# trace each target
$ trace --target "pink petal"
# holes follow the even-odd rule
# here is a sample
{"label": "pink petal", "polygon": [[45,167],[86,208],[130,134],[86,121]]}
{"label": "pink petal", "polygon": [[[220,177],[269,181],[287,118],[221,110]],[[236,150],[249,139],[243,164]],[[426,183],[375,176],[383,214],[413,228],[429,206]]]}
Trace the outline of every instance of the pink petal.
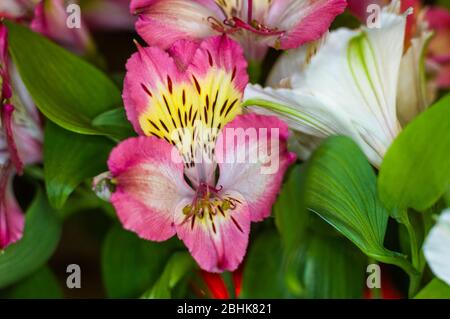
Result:
{"label": "pink petal", "polygon": [[428,55],[432,58],[432,60],[440,64],[450,63],[450,11],[444,8],[436,7],[431,7],[425,11],[426,13],[426,19],[430,28],[436,33],[430,42]]}
{"label": "pink petal", "polygon": [[[41,161],[42,157],[43,132],[39,113],[14,64],[10,64],[11,83],[13,88],[14,99],[12,100],[17,101],[16,106],[20,106],[20,108],[16,107],[12,117],[11,127],[13,139],[9,143],[17,148],[18,156],[25,166],[26,165],[33,164]],[[14,120],[17,118],[21,120],[18,121]]]}
{"label": "pink petal", "polygon": [[284,30],[287,32],[280,38],[280,48],[284,50],[289,49],[296,48],[303,44],[320,38],[329,28],[335,17],[343,12],[347,5],[346,0],[319,0],[315,1],[303,0],[274,0],[269,12],[268,21],[268,25],[275,26],[280,30]]}
{"label": "pink petal", "polygon": [[37,126],[41,126],[41,120],[39,112],[31,96],[22,80],[15,64],[11,63],[9,65],[9,70],[11,85],[13,89],[13,93],[16,99],[20,100],[20,109],[16,109],[21,115],[19,116],[28,118]]}
{"label": "pink petal", "polygon": [[2,69],[6,67],[7,65],[8,41],[7,43],[8,37],[8,31],[5,25],[1,23],[0,24],[0,65]]}
{"label": "pink petal", "polygon": [[[220,170],[220,175],[216,186],[225,190],[233,190],[241,194],[248,204],[251,217],[251,221],[260,221],[271,214],[271,210],[281,186],[284,174],[289,166],[296,158],[294,154],[287,151],[288,126],[276,117],[250,114],[238,116],[224,128],[217,140],[216,155]],[[261,159],[261,154],[266,154],[270,160],[264,163]]]}
{"label": "pink petal", "polygon": [[1,80],[0,85],[1,83],[0,92],[0,102],[5,99],[10,99],[12,95],[12,91],[9,77],[8,68],[9,63],[8,54],[8,32],[6,26],[0,22],[0,76]]}
{"label": "pink petal", "polygon": [[[196,217],[193,224],[191,218],[186,220],[186,216],[181,212],[177,213],[175,223],[178,236],[185,244],[188,248],[190,253],[202,269],[211,272],[233,271],[237,268],[244,258],[248,243],[248,238],[250,230],[250,218],[248,208],[244,199],[238,193],[229,192],[220,195],[225,196],[229,195],[240,200],[241,204],[238,204],[234,210],[225,212],[225,216],[218,214],[212,217],[205,215],[202,220]],[[184,203],[189,205],[189,202]]]}
{"label": "pink petal", "polygon": [[24,216],[14,196],[12,187],[13,173],[12,166],[8,165],[0,170],[1,177],[0,180],[0,251],[4,249],[22,238],[24,226]]}
{"label": "pink petal", "polygon": [[205,74],[212,68],[222,69],[230,74],[236,89],[243,93],[243,91],[248,82],[247,65],[242,48],[238,43],[224,35],[209,38],[202,42],[194,57],[193,56],[192,64],[189,70],[192,74],[200,76]]}
{"label": "pink petal", "polygon": [[[6,103],[0,107],[1,126],[8,151],[8,158],[14,164],[16,171],[20,174],[22,173],[24,164],[29,164],[37,162],[41,159],[42,132],[41,131],[39,115],[13,63],[9,63],[8,58],[7,28],[0,22],[0,80],[1,88],[0,101],[9,101],[14,96],[18,102],[18,106],[24,106],[17,110],[12,104]],[[14,121],[17,117],[21,121]]]}
{"label": "pink petal", "polygon": [[132,0],[130,9],[133,13],[138,13],[138,20],[136,23],[136,29],[138,33],[149,45],[156,46],[166,49],[178,40],[186,40],[197,41],[212,35],[217,34],[210,26],[206,19],[211,16],[214,17],[218,15],[219,20],[224,20],[213,0],[199,0],[195,1],[177,0]]}
{"label": "pink petal", "polygon": [[90,27],[101,30],[134,30],[135,19],[129,11],[130,0],[90,0],[86,7],[82,7],[84,17],[86,22]]}
{"label": "pink petal", "polygon": [[148,240],[161,241],[168,239],[175,234],[174,215],[177,205],[185,198],[192,198],[193,192],[183,179],[183,164],[178,154],[171,145],[162,140],[152,137],[138,137],[128,139],[120,143],[112,152],[108,161],[108,166],[116,185],[116,189],[111,197],[111,201],[124,228],[133,231],[143,238]]}
{"label": "pink petal", "polygon": [[22,174],[24,165],[19,154],[18,148],[16,142],[12,126],[12,116],[14,111],[14,107],[10,104],[5,104],[7,105],[2,106],[1,113],[1,118],[2,128],[4,129],[9,155],[14,166],[19,174]]}
{"label": "pink petal", "polygon": [[34,17],[31,23],[31,29],[36,32],[40,33],[67,48],[78,53],[83,54],[91,49],[91,40],[86,26],[82,23],[80,28],[69,28],[67,25],[68,14],[66,10],[67,6],[64,0],[43,0],[35,6]]}
{"label": "pink petal", "polygon": [[[126,64],[127,71],[124,82],[123,98],[128,118],[138,133],[143,134],[139,122],[139,115],[145,111],[150,105],[153,96],[160,96],[159,87],[167,87],[169,82],[176,85],[179,82],[189,81],[184,74],[180,71],[172,57],[167,53],[156,47],[143,48],[138,46],[139,52],[133,54]],[[184,47],[191,47],[196,45],[185,41]]]}
{"label": "pink petal", "polygon": [[[209,37],[199,45],[194,42],[182,40],[178,41],[166,52],[156,47],[143,48],[138,46],[139,52],[134,54],[127,62],[127,72],[124,83],[123,97],[128,119],[132,122],[135,129],[140,135],[144,133],[138,118],[152,107],[165,107],[163,101],[168,100],[175,113],[180,108],[184,113],[189,105],[184,105],[180,91],[175,87],[182,84],[187,91],[185,96],[195,99],[199,98],[204,99],[205,90],[201,91],[201,87],[211,87],[211,81],[215,79],[211,72],[226,71],[228,78],[216,77],[222,82],[218,89],[223,88],[224,92],[220,95],[226,96],[229,92],[230,81],[241,96],[248,81],[248,76],[246,70],[247,66],[241,47],[234,41],[224,36]],[[169,120],[166,126],[170,128],[173,122]],[[211,92],[211,100],[216,92]],[[193,105],[196,110],[201,105]],[[205,77],[210,74],[210,78]],[[158,126],[159,118],[156,122]]]}
{"label": "pink petal", "polygon": [[450,13],[447,9],[439,7],[431,7],[426,10],[426,17],[425,17],[428,23],[430,28],[435,30],[442,29],[450,29]]}
{"label": "pink petal", "polygon": [[42,160],[42,152],[43,140],[42,131],[35,132],[32,132],[29,127],[19,126],[21,125],[13,124],[13,131],[14,139],[16,142],[18,154],[24,165],[28,165],[37,163]]}
{"label": "pink petal", "polygon": [[439,73],[437,79],[437,84],[439,88],[446,89],[450,88],[450,63],[445,65],[444,65],[440,68]]}
{"label": "pink petal", "polygon": [[31,12],[35,4],[35,0],[1,0],[0,5],[0,18],[5,18],[13,20],[15,19],[19,20],[27,18]]}
{"label": "pink petal", "polygon": [[167,51],[174,61],[180,71],[181,72],[185,72],[191,63],[199,47],[199,43],[190,41],[181,40],[174,43],[171,47],[167,49]]}
{"label": "pink petal", "polygon": [[[156,4],[161,1],[167,1],[165,0],[131,0],[130,6],[130,9],[131,13],[138,13],[142,11],[144,11],[149,7]],[[195,2],[195,3],[207,8],[210,10],[218,13],[220,11],[217,5],[214,0],[181,0],[184,1],[190,1]],[[116,0],[119,1],[126,1],[130,2],[129,0]]]}
{"label": "pink petal", "polygon": [[367,11],[368,6],[372,4],[375,4],[380,6],[386,5],[388,1],[384,0],[347,0],[348,4],[348,8],[350,12],[358,18],[359,18],[361,22],[365,23],[367,18],[369,14]]}

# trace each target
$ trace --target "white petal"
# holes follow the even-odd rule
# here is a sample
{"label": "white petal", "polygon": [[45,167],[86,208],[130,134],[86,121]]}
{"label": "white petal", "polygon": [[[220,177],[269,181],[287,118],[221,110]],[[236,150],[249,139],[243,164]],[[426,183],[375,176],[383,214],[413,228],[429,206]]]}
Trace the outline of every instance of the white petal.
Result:
{"label": "white petal", "polygon": [[295,74],[300,74],[304,72],[308,65],[311,59],[317,52],[327,41],[329,33],[327,31],[320,39],[304,45],[299,48],[285,51],[278,59],[271,70],[266,81],[266,86],[277,87],[284,87],[289,88],[291,87],[290,78]]}
{"label": "white petal", "polygon": [[441,215],[436,225],[433,227],[428,236],[423,247],[425,256],[431,269],[436,276],[450,285],[450,209],[446,209]]}
{"label": "white petal", "polygon": [[[381,164],[382,158],[377,151],[381,146],[372,133],[362,126],[357,123],[351,121],[352,119],[344,113],[336,111],[329,107],[330,103],[322,101],[320,97],[314,96],[300,92],[299,90],[264,88],[258,85],[248,85],[244,94],[244,98],[249,105],[247,109],[255,113],[267,115],[276,115],[285,121],[291,129],[301,132],[299,135],[301,149],[300,157],[305,159],[315,146],[319,145],[319,140],[332,135],[345,135],[353,138],[361,147],[371,162],[378,166]],[[262,100],[269,102],[264,108],[251,106],[251,101]],[[314,136],[314,143],[309,143]],[[254,105],[262,105],[255,101]]]}
{"label": "white petal", "polygon": [[424,55],[432,34],[431,32],[423,32],[420,36],[411,40],[411,45],[403,57],[401,62],[398,86],[397,101],[397,112],[399,119],[402,124],[407,124],[420,113],[426,109],[434,98],[429,94],[425,77],[425,66]]}
{"label": "white petal", "polygon": [[266,85],[272,87],[290,87],[289,78],[295,73],[303,72],[306,65],[306,60],[308,48],[309,46],[305,45],[297,49],[285,51],[279,58],[271,70],[266,82]]}
{"label": "white petal", "polygon": [[[332,32],[317,54],[313,56],[310,63],[302,72],[300,63],[309,55],[303,50],[295,50],[289,58],[283,57],[270,79],[272,85],[292,70],[294,74],[287,80],[282,80],[280,84],[292,89],[262,89],[257,86],[248,86],[245,95],[246,99],[264,99],[286,106],[288,110],[287,118],[291,128],[315,137],[322,137],[334,134],[343,134],[351,137],[358,143],[375,166],[379,166],[387,149],[400,130],[396,114],[396,105],[397,83],[403,46],[406,16],[383,12],[381,16],[381,29],[363,29],[358,31],[342,29]],[[284,109],[277,112],[284,113]]]}
{"label": "white petal", "polygon": [[405,23],[405,17],[385,13],[381,17],[382,29],[365,29],[359,33],[344,29],[339,30],[331,34],[327,43],[312,60],[310,65],[304,74],[295,75],[292,80],[292,86],[315,97],[335,112],[339,112],[352,123],[360,127],[355,129],[361,131],[363,139],[377,141],[375,145],[370,145],[382,156],[399,131],[399,127],[396,115],[396,90],[400,61],[402,54]]}

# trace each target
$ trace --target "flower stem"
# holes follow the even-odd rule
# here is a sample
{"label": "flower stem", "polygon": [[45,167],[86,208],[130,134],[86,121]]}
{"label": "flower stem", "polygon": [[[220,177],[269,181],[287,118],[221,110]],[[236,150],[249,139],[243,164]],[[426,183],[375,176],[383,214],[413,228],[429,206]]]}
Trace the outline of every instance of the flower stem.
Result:
{"label": "flower stem", "polygon": [[414,278],[415,277],[420,276],[420,274],[405,257],[397,253],[395,254],[397,255],[389,255],[391,256],[385,255],[371,255],[370,257],[374,258],[374,259],[384,263],[394,265],[400,268],[406,272],[410,278]]}
{"label": "flower stem", "polygon": [[418,274],[411,276],[410,277],[409,293],[409,297],[413,297],[418,291],[420,287],[421,278],[420,265],[420,249],[418,240],[417,235],[407,213],[403,216],[407,217],[403,219],[403,223],[407,230],[409,236],[411,256],[412,264],[415,269],[418,270]]}
{"label": "flower stem", "polygon": [[260,82],[262,78],[262,65],[260,62],[254,61],[249,61],[248,64],[248,71],[251,83],[260,83]]}

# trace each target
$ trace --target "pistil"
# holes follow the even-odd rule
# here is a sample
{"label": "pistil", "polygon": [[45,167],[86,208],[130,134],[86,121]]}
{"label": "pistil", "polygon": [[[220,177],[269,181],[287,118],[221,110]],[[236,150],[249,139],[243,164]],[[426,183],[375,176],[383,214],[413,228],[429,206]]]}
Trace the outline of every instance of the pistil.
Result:
{"label": "pistil", "polygon": [[223,187],[216,188],[206,184],[207,183],[201,183],[198,188],[197,193],[191,204],[187,205],[183,208],[183,213],[185,216],[184,223],[190,220],[191,225],[191,229],[193,229],[197,218],[201,221],[205,216],[210,218],[214,233],[215,231],[214,217],[219,214],[223,217],[227,217],[227,213],[236,209],[237,205],[240,201],[230,196],[223,197],[219,194]]}

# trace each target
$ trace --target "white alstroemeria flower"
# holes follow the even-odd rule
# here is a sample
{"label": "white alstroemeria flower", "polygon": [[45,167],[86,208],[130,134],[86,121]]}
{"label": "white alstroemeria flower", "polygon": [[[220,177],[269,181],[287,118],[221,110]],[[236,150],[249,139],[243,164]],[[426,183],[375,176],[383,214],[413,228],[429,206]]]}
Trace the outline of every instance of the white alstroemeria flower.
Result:
{"label": "white alstroemeria flower", "polygon": [[436,276],[450,285],[450,209],[446,209],[441,214],[435,226],[431,230],[423,246],[424,254],[431,269]]}
{"label": "white alstroemeria flower", "polygon": [[[299,142],[301,147],[300,157],[307,158],[312,149],[324,138],[331,135],[345,135],[354,139],[361,147],[373,165],[379,167],[386,151],[401,129],[398,114],[398,105],[404,102],[398,103],[398,88],[401,69],[405,69],[409,72],[407,65],[412,65],[411,60],[419,60],[417,52],[425,45],[425,41],[410,47],[404,56],[404,45],[406,18],[410,11],[398,15],[400,2],[395,1],[389,6],[385,7],[380,15],[381,28],[368,28],[363,26],[358,31],[344,28],[331,32],[321,43],[316,54],[314,46],[305,47],[286,53],[277,63],[268,80],[269,87],[263,88],[258,85],[249,85],[245,92],[245,103],[252,112],[276,114],[288,122],[290,128],[301,133]],[[407,61],[402,61],[403,57],[407,57]]]}

